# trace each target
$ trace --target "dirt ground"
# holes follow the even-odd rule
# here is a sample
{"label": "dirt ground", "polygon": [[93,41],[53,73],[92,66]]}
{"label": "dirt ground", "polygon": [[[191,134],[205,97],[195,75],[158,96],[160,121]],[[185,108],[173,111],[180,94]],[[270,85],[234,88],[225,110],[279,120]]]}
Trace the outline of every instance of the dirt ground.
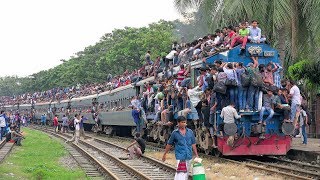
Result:
{"label": "dirt ground", "polygon": [[[280,180],[285,179],[284,177],[266,172],[250,169],[243,165],[234,164],[230,163],[222,163],[218,160],[214,158],[211,159],[203,158],[203,162],[202,162],[205,169],[206,175],[207,180],[219,179],[224,180],[234,179],[247,180]],[[161,160],[163,155],[164,151],[160,152],[148,149],[146,149],[145,155]],[[168,152],[166,163],[171,164],[169,165],[175,166],[176,164],[175,155],[174,157],[174,152],[170,152],[169,154]],[[113,140],[114,143],[125,147],[129,145],[131,143],[128,141],[118,141],[114,139]],[[107,139],[110,140],[112,139]]]}
{"label": "dirt ground", "polygon": [[[246,180],[250,179],[255,180],[277,180],[284,179],[283,177],[272,174],[270,174],[266,172],[256,171],[248,168],[243,165],[240,165],[228,163],[222,163],[217,160],[211,159],[203,159],[203,165],[205,169],[206,175],[207,180],[220,179],[224,180],[225,179],[241,179]],[[149,151],[148,151],[144,154],[160,160],[162,159],[163,152]],[[175,166],[176,162],[174,155],[174,153],[168,153],[166,163]]]}

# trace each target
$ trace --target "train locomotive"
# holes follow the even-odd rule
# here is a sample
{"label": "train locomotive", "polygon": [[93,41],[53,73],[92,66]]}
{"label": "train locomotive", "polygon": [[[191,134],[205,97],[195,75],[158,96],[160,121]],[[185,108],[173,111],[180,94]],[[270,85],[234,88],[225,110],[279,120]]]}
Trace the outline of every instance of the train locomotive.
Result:
{"label": "train locomotive", "polygon": [[[35,120],[39,122],[40,118],[42,114],[47,114],[47,121],[51,122],[54,114],[61,116],[67,114],[71,119],[77,112],[89,119],[84,122],[85,130],[90,131],[98,132],[111,135],[120,135],[129,136],[135,134],[135,126],[131,114],[131,109],[126,107],[128,107],[133,96],[140,95],[143,91],[145,83],[154,81],[156,77],[149,77],[135,84],[131,84],[98,94],[66,100],[58,102],[37,103],[33,105],[5,106],[5,110],[16,110],[21,109],[32,112]],[[207,153],[213,152],[217,155],[231,156],[246,155],[285,155],[291,149],[291,140],[292,124],[288,123],[283,123],[283,114],[276,113],[265,127],[258,124],[259,116],[259,112],[241,112],[242,118],[233,125],[224,127],[224,137],[219,137],[211,138],[208,129],[203,126],[195,124],[188,115],[188,123],[195,133],[199,149]],[[205,61],[203,59],[190,62],[191,82],[195,87],[197,77],[199,76],[199,68],[212,64],[217,60],[221,60],[225,62],[241,62],[245,65],[252,62],[251,58],[253,55],[258,57],[259,64],[268,64],[269,62],[280,63],[278,51],[265,44],[247,43],[245,50],[241,50],[239,46],[229,50],[207,57]],[[155,113],[148,113],[145,115],[144,132],[144,137],[156,142],[165,144],[175,126],[174,125],[168,126],[160,124],[154,122]],[[223,121],[220,116],[221,111],[216,111],[215,116],[214,127],[218,127]],[[167,116],[174,121],[178,116],[178,112],[172,112]],[[237,134],[237,137],[231,145],[228,141],[228,137]],[[174,75],[179,71],[179,67],[175,67],[172,71]],[[218,147],[213,148],[213,140]],[[263,132],[265,138],[259,138]]]}

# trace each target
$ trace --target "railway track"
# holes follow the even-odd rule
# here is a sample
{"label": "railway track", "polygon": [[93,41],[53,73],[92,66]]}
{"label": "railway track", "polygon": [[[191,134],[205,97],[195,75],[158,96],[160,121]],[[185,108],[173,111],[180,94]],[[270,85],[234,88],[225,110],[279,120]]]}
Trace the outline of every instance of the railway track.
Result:
{"label": "railway track", "polygon": [[[242,158],[216,157],[200,153],[200,156],[207,159],[212,159],[224,162],[232,163],[236,164],[243,165],[248,168],[280,175],[285,176],[289,178],[300,179],[320,179],[320,167],[318,166],[305,163],[281,159],[276,157],[272,157],[268,156],[255,158]],[[132,141],[132,139],[123,137],[112,137],[112,142],[108,141],[104,139],[95,137],[97,135],[93,133],[86,133],[86,136],[93,140],[84,142],[85,141],[80,141],[80,143],[87,143],[86,147],[93,149],[100,152],[104,151],[111,154],[119,159],[127,159],[123,155],[124,147],[121,147],[122,142],[127,141]],[[127,160],[123,160],[127,165],[132,166],[132,168],[142,172],[150,171],[152,169],[157,169],[159,165],[156,163],[161,163],[162,164],[159,168],[159,171],[162,165],[163,167],[163,163],[157,160],[146,157],[142,157],[144,158],[151,159],[152,162],[156,161],[155,165],[147,166],[150,168],[146,168],[139,166],[145,162],[143,160],[136,164],[135,163],[139,161],[133,162],[133,163]],[[150,142],[146,142],[147,148],[158,151],[163,151],[163,146],[159,144]],[[172,179],[174,175],[174,168],[169,166],[165,164],[168,169],[164,170],[161,174],[165,174],[170,171],[170,167],[171,168],[173,176],[166,179]],[[160,177],[154,176],[154,177],[146,175],[144,178],[149,179],[163,179],[161,175]],[[64,135],[70,138],[70,135]],[[127,167],[119,167],[124,169]],[[115,150],[114,147],[118,147]],[[160,172],[156,172],[159,174]],[[113,146],[113,148],[110,147]]]}
{"label": "railway track", "polygon": [[320,166],[313,165],[301,162],[292,161],[290,160],[286,160],[275,157],[266,156],[258,159],[256,158],[250,158],[245,159],[245,161],[250,162],[254,164],[257,164],[262,165],[266,167],[270,167],[275,168],[282,172],[286,173],[290,172],[290,174],[294,174],[298,176],[302,179],[320,179]]}
{"label": "railway track", "polygon": [[[78,145],[73,144],[84,153],[91,156],[91,159],[97,160],[105,169],[115,179],[155,179],[164,180],[173,179],[175,172],[175,168],[161,162],[155,159],[148,157],[144,156],[138,159],[129,160],[124,147],[115,144],[102,139],[90,136],[90,140],[80,140]],[[46,132],[62,138],[67,139],[71,138],[71,134],[57,134],[50,130],[46,130]]]}
{"label": "railway track", "polygon": [[[207,159],[213,159],[218,160],[224,162],[234,163],[236,164],[243,165],[251,169],[254,169],[271,173],[278,174],[291,178],[298,179],[320,179],[320,166],[312,165],[311,164],[286,160],[275,157],[267,156],[261,157],[257,157],[253,159],[247,158],[238,158],[220,157],[216,157],[202,153],[200,153],[200,156]],[[152,149],[158,151],[163,151],[164,146],[162,146],[156,143],[150,142],[146,142],[147,148]],[[130,141],[130,138],[120,137],[112,137],[119,141]]]}
{"label": "railway track", "polygon": [[[66,149],[79,165],[85,172],[87,176],[91,179],[117,179],[113,174],[109,172],[107,168],[104,166],[95,158],[86,153],[84,149],[83,149],[79,146],[73,143],[70,144],[64,143],[63,144]],[[54,133],[49,129],[45,128],[42,128],[38,126],[37,127],[33,126],[32,128],[37,130],[42,131],[50,135],[54,136],[63,140],[63,141],[67,140],[67,138]]]}
{"label": "railway track", "polygon": [[11,151],[14,145],[14,143],[6,142],[5,138],[5,136],[1,142],[0,140],[0,165],[3,162],[6,157]]}

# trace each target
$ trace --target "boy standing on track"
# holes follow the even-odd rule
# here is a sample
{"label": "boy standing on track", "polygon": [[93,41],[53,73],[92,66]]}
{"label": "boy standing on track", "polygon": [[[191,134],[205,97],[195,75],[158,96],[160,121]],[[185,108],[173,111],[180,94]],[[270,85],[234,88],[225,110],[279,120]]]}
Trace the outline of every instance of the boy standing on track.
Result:
{"label": "boy standing on track", "polygon": [[2,141],[2,137],[5,133],[6,121],[6,117],[4,111],[1,111],[0,118],[0,141]]}
{"label": "boy standing on track", "polygon": [[46,126],[46,115],[44,113],[41,117],[41,124],[42,126]]}
{"label": "boy standing on track", "polygon": [[86,139],[84,131],[84,124],[83,124],[85,120],[89,120],[85,117],[83,116],[81,116],[80,125],[80,137],[84,137],[82,138]]}
{"label": "boy standing on track", "polygon": [[66,143],[69,142],[73,142],[74,140],[77,145],[78,143],[78,142],[80,135],[80,117],[77,113],[74,118],[74,123],[75,131],[73,136],[72,139],[66,141]]}
{"label": "boy standing on track", "polygon": [[166,160],[166,155],[170,150],[173,145],[175,145],[175,155],[177,162],[177,169],[174,180],[187,180],[188,178],[188,173],[190,169],[192,156],[192,154],[193,150],[197,158],[198,156],[195,138],[194,134],[192,130],[188,128],[186,128],[187,124],[187,120],[184,116],[180,116],[177,118],[178,124],[178,128],[173,131],[167,143],[165,150],[165,152],[162,158],[162,162]]}
{"label": "boy standing on track", "polygon": [[65,114],[64,116],[63,114],[62,121],[62,127],[63,125],[62,133],[63,133],[67,132],[68,134],[68,128],[69,130],[68,123],[68,119]]}
{"label": "boy standing on track", "polygon": [[55,133],[59,132],[58,126],[59,124],[58,120],[58,116],[56,114],[53,120],[54,129]]}

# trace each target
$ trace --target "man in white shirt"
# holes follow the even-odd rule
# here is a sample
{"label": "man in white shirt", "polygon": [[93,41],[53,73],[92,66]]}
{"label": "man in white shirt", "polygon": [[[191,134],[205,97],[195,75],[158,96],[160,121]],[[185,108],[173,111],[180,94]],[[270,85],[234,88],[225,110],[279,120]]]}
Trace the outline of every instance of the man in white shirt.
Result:
{"label": "man in white shirt", "polygon": [[169,63],[169,62],[173,62],[174,57],[178,55],[177,50],[176,52],[176,48],[173,48],[170,53],[166,56],[166,67],[168,67]]}
{"label": "man in white shirt", "polygon": [[192,107],[189,109],[191,109],[195,108],[197,112],[199,119],[202,120],[201,108],[202,103],[199,101],[201,101],[200,97],[203,93],[203,90],[202,92],[199,86],[197,86],[194,88],[192,88],[191,82],[188,87],[188,89],[187,93]]}
{"label": "man in white shirt", "polygon": [[75,144],[78,144],[78,142],[80,135],[80,115],[76,114],[74,118],[74,122],[75,132],[72,138],[71,139],[66,141],[66,143],[69,142],[73,142],[74,140]]}
{"label": "man in white shirt", "polygon": [[235,123],[235,119],[240,119],[241,117],[241,115],[238,115],[237,111],[236,110],[234,107],[235,107],[235,103],[234,102],[230,102],[230,105],[227,106],[222,109],[220,116],[223,120],[223,125],[220,124],[219,128],[220,132],[220,135],[223,136],[223,128],[224,124],[230,124]]}
{"label": "man in white shirt", "polygon": [[299,117],[300,113],[301,100],[301,96],[299,88],[298,88],[293,80],[290,80],[288,83],[288,87],[290,87],[290,92],[288,96],[291,98],[291,114],[290,119],[293,124],[296,125],[297,121],[297,117]]}
{"label": "man in white shirt", "polygon": [[259,23],[255,20],[252,21],[252,25],[249,29],[249,34],[248,38],[251,42],[256,43],[258,43],[266,41],[266,38],[261,37],[261,30],[258,26],[257,28],[258,24]]}
{"label": "man in white shirt", "polygon": [[131,105],[135,107],[136,108],[141,109],[142,108],[141,103],[137,96],[136,97],[135,95],[131,101]]}

